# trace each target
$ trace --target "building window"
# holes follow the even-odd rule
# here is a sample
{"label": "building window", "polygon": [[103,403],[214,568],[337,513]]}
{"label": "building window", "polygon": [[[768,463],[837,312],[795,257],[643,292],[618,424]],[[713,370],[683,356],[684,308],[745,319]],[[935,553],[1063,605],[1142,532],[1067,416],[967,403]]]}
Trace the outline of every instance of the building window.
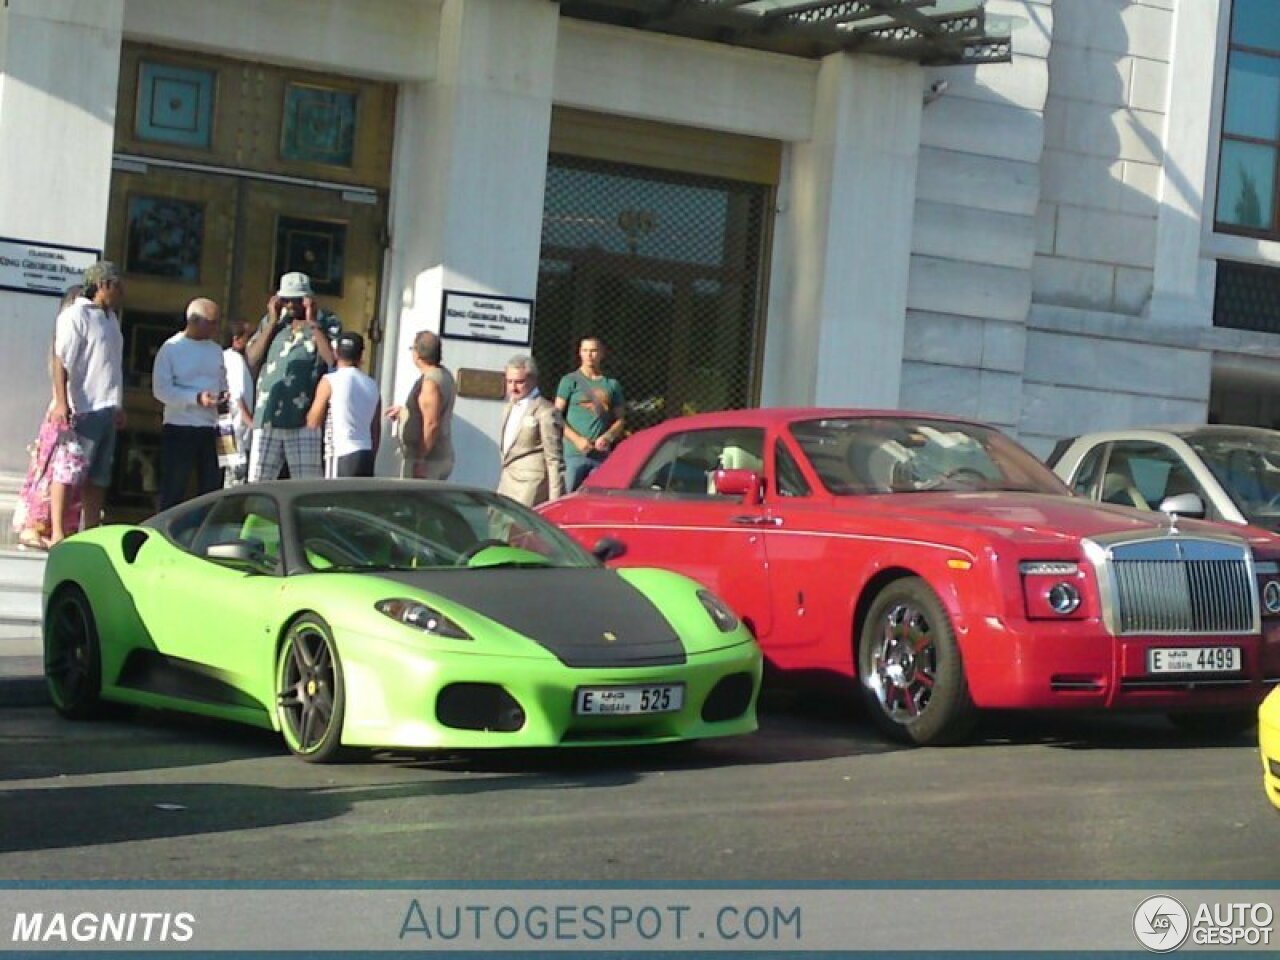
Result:
{"label": "building window", "polygon": [[1280,213],[1277,209],[1277,159],[1280,154],[1280,4],[1272,0],[1233,0],[1225,103],[1218,180],[1216,226],[1220,231],[1269,238],[1280,238]]}
{"label": "building window", "polygon": [[1280,269],[1264,265],[1222,260],[1218,262],[1214,309],[1214,326],[1280,334]]}

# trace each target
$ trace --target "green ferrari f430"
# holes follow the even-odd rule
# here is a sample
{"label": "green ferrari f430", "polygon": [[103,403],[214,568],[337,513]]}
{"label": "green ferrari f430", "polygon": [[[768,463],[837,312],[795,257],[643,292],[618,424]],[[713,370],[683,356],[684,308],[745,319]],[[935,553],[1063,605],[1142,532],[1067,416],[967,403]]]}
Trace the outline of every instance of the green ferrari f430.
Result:
{"label": "green ferrari f430", "polygon": [[[228,488],[179,505],[138,526],[113,524],[73,536],[49,552],[43,591],[45,671],[53,704],[67,718],[92,718],[106,701],[191,712],[277,729],[293,754],[307,761],[328,761],[347,747],[455,749],[656,743],[752,732],[763,660],[749,631],[723,602],[691,579],[658,569],[608,569],[551,524],[513,501],[484,490],[429,482],[375,479],[277,482]],[[603,557],[617,546],[605,540],[596,551]]]}

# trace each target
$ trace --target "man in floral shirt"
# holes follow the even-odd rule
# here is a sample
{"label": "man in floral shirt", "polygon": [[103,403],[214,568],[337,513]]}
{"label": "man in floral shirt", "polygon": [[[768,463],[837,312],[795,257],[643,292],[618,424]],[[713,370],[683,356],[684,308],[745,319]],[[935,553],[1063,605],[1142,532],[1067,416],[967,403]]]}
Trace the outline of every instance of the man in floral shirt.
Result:
{"label": "man in floral shirt", "polygon": [[319,381],[335,362],[331,342],[341,329],[337,317],[316,305],[308,276],[300,271],[282,275],[278,292],[268,301],[267,312],[245,350],[250,367],[258,371],[253,437],[247,481],[276,480],[286,462],[292,479],[322,477],[322,430],[306,428],[306,419]]}

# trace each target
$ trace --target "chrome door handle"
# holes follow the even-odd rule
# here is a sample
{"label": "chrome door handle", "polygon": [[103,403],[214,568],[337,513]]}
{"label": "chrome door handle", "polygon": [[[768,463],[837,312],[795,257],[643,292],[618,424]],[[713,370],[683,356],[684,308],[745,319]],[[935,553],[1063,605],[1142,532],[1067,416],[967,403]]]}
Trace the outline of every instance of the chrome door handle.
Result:
{"label": "chrome door handle", "polygon": [[762,526],[781,526],[783,521],[779,518],[760,515],[739,515],[731,517],[731,522],[739,525]]}

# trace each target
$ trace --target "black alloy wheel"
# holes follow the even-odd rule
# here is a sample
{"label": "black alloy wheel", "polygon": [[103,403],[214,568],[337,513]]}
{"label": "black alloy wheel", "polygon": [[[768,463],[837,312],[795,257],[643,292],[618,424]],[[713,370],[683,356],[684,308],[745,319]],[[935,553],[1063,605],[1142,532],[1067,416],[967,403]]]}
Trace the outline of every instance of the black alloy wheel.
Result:
{"label": "black alloy wheel", "polygon": [[293,754],[304,761],[318,763],[335,761],[342,754],[341,739],[345,707],[345,686],[342,668],[331,632],[324,620],[313,614],[305,614],[291,623],[280,649],[276,669],[277,714],[285,742]]}
{"label": "black alloy wheel", "polygon": [[55,593],[46,612],[44,635],[44,668],[48,690],[55,709],[64,717],[75,720],[93,719],[101,714],[101,656],[100,643],[95,621],[88,599],[79,587],[67,584]]}

